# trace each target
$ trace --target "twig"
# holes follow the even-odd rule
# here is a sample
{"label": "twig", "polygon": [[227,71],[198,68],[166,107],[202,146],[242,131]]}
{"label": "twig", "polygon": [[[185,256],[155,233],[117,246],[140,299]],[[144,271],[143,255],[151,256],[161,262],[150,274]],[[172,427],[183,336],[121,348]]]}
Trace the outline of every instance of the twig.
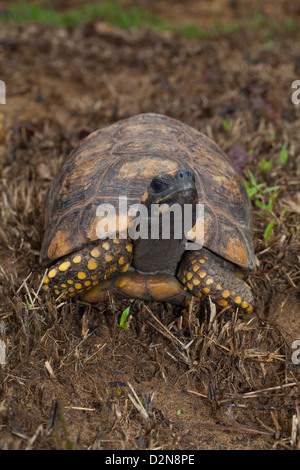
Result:
{"label": "twig", "polygon": [[133,396],[129,393],[128,395],[130,399],[136,408],[137,408],[141,415],[145,420],[145,421],[149,421],[149,416],[145,409],[141,403],[132,385],[128,382],[128,385],[131,390],[133,394]]}

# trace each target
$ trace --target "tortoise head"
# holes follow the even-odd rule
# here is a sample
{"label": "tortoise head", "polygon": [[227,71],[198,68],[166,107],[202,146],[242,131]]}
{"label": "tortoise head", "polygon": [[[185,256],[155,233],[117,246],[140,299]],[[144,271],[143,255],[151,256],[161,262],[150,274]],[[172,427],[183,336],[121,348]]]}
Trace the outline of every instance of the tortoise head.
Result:
{"label": "tortoise head", "polygon": [[[142,203],[146,206],[147,210],[148,237],[144,237],[138,238],[135,242],[134,257],[132,265],[139,272],[165,272],[174,274],[178,263],[185,249],[185,235],[194,225],[196,217],[196,205],[198,201],[198,196],[195,181],[195,177],[192,171],[182,169],[169,174],[164,174],[155,176],[149,185],[147,190],[142,199]],[[189,205],[189,217],[185,216],[186,205]]]}
{"label": "tortoise head", "polygon": [[148,207],[152,204],[181,204],[179,205],[188,204],[196,205],[198,198],[195,180],[195,176],[193,172],[189,170],[181,169],[169,174],[158,175],[153,178],[143,199],[144,204]]}
{"label": "tortoise head", "polygon": [[[148,220],[150,225],[157,222],[162,230],[163,214],[169,211],[172,222],[170,238],[174,233],[176,222],[180,222],[176,225],[183,228],[185,223],[185,229],[191,230],[196,220],[196,205],[198,201],[198,195],[195,180],[195,176],[193,172],[185,169],[181,169],[168,174],[157,175],[153,178],[147,190],[142,199],[143,204],[146,206],[148,213]],[[189,205],[189,216],[190,220],[187,220],[186,213],[186,205]],[[185,233],[181,232],[183,239]]]}

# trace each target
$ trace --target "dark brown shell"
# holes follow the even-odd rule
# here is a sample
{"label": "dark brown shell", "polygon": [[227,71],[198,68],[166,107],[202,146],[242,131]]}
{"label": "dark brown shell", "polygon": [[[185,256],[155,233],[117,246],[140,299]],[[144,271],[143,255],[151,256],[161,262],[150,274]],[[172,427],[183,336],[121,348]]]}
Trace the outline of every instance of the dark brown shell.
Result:
{"label": "dark brown shell", "polygon": [[196,175],[199,203],[205,204],[205,246],[226,259],[244,267],[254,268],[255,261],[252,243],[252,228],[250,203],[244,186],[227,157],[214,142],[196,130],[174,119],[155,114],[142,114],[121,121],[93,133],[83,140],[67,158],[52,183],[46,201],[45,236],[41,251],[41,263],[46,264],[84,246],[86,242],[96,240],[96,209],[100,204],[107,203],[118,205],[118,196],[127,195],[129,205],[140,201],[153,177],[158,174],[169,173],[178,169],[192,169]]}

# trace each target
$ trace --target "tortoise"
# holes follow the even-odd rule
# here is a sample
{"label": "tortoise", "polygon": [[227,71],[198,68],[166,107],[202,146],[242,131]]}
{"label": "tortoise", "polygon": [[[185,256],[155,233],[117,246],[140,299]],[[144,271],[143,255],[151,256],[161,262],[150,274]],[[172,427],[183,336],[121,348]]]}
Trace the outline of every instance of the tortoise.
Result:
{"label": "tortoise", "polygon": [[[49,188],[45,205],[45,234],[41,249],[40,262],[49,269],[43,281],[43,289],[63,300],[78,295],[85,301],[93,303],[106,300],[110,293],[123,298],[152,300],[181,304],[193,296],[209,298],[220,307],[235,307],[245,314],[253,310],[253,294],[245,279],[256,264],[252,240],[251,206],[245,187],[225,153],[210,139],[195,129],[173,118],[153,113],[145,113],[124,119],[94,132],[81,141],[65,160]],[[159,237],[133,237],[132,233],[138,234],[139,223],[130,233],[133,221],[138,219],[120,210],[120,196],[131,207],[157,207]],[[181,208],[192,207],[189,227],[175,236],[176,216],[171,217],[169,237],[163,237],[161,231],[164,208],[175,204]],[[197,218],[195,207],[204,207],[202,244],[194,244]],[[154,217],[147,211],[146,226],[150,229]],[[109,231],[111,213],[114,218],[116,230]]]}

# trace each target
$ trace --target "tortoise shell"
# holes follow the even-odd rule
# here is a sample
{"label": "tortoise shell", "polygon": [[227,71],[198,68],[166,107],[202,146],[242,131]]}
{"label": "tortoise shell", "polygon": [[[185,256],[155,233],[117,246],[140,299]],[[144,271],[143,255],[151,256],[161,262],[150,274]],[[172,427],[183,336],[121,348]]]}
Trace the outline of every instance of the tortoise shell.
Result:
{"label": "tortoise shell", "polygon": [[204,246],[224,258],[242,267],[254,269],[255,261],[252,244],[252,228],[250,202],[244,186],[229,160],[215,143],[195,129],[174,119],[161,115],[149,113],[134,116],[94,132],[80,142],[67,158],[51,184],[46,200],[45,221],[45,236],[41,251],[41,264],[48,265],[57,259],[83,247],[87,242],[97,240],[96,228],[97,224],[96,210],[100,204],[109,203],[118,207],[119,196],[127,195],[129,205],[140,201],[152,179],[155,175],[169,173],[183,168],[192,170],[195,174],[199,203],[204,205]]}

